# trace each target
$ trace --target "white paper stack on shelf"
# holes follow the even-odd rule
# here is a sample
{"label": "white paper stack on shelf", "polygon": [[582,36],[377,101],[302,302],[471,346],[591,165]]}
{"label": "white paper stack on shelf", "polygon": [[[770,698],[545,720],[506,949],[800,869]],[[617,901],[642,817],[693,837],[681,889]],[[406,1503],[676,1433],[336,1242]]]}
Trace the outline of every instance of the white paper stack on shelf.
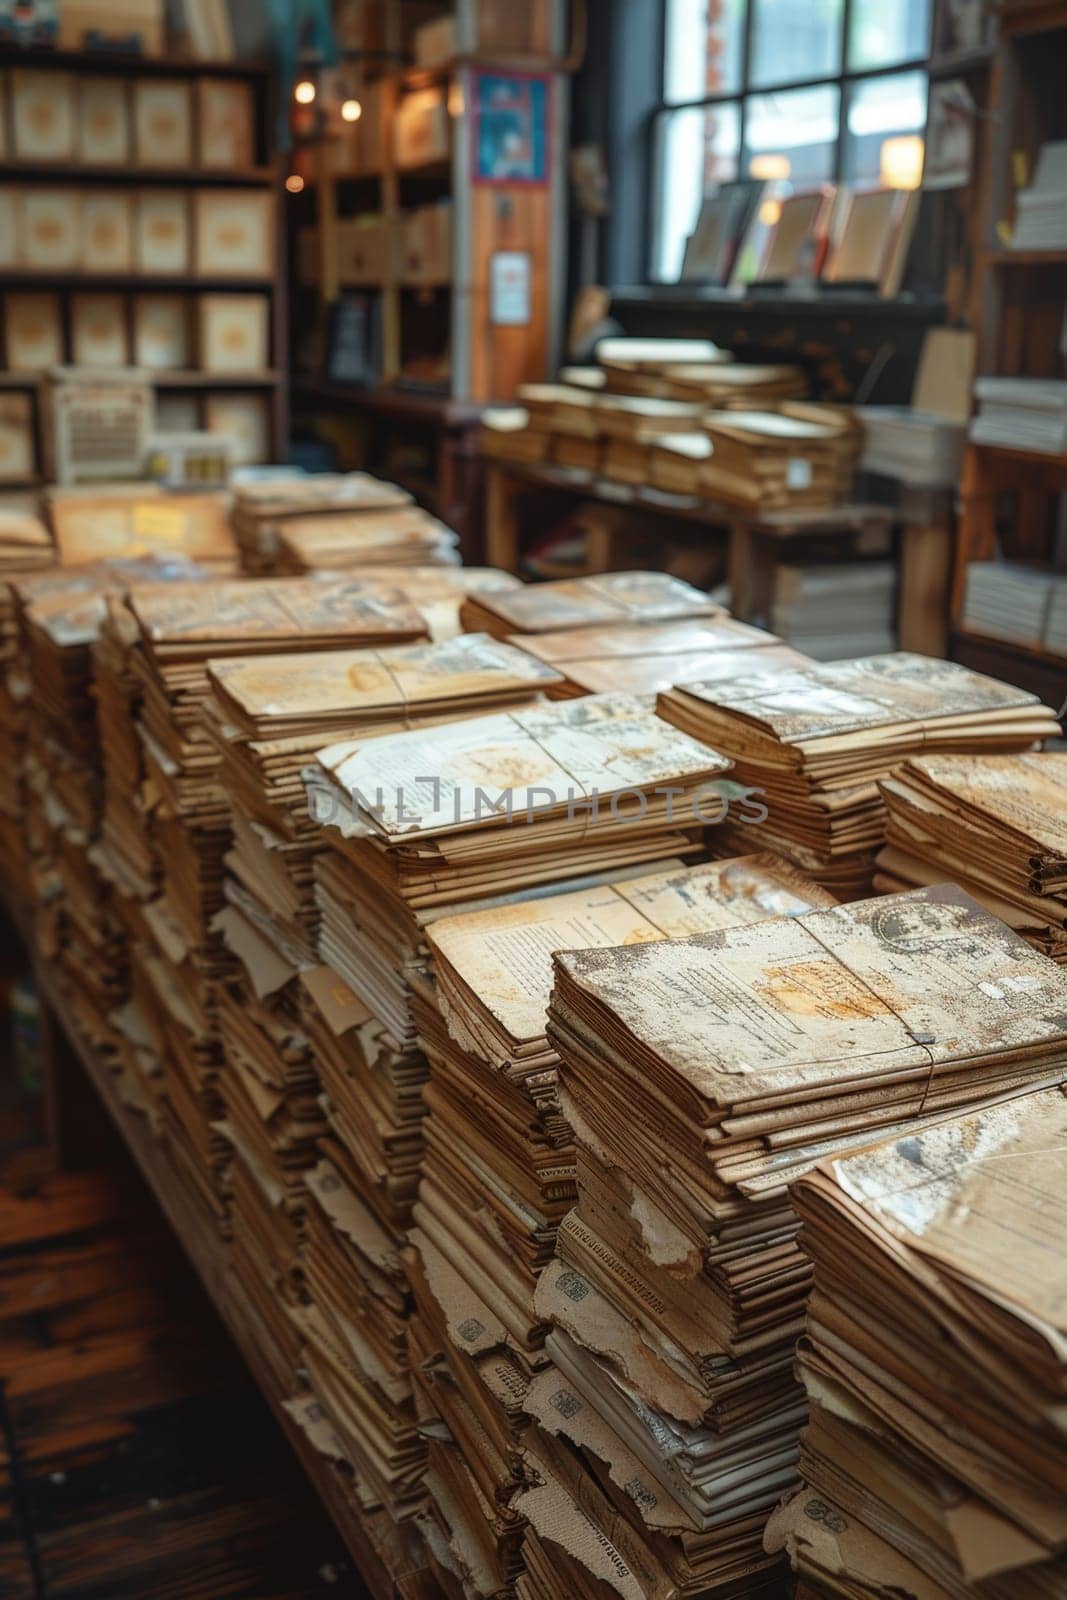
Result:
{"label": "white paper stack on shelf", "polygon": [[896,647],[896,568],[893,562],[878,561],[809,565],[779,564],[775,570],[768,617],[769,626],[794,648],[817,660],[831,660],[889,652]]}
{"label": "white paper stack on shelf", "polygon": [[1061,455],[1067,452],[1067,381],[1052,379],[979,377],[974,384],[974,394],[978,404],[978,412],[970,426],[969,437],[974,443],[1046,454]]}
{"label": "white paper stack on shelf", "polygon": [[1043,643],[1047,649],[1067,659],[1067,574],[1054,576],[1050,596]]}
{"label": "white paper stack on shelf", "polygon": [[1036,947],[1057,961],[1067,962],[1067,755],[1033,753],[1019,756],[917,756],[899,766],[879,785],[887,810],[886,844],[877,858],[875,888],[888,892],[951,880],[959,884]]}
{"label": "white paper stack on shelf", "polygon": [[922,1596],[924,1600],[1032,1600],[1062,1594],[1067,1586],[1067,1447],[1061,1406],[1067,1384],[1064,1232],[1067,1227],[1067,1104],[1062,1089],[1052,1088],[941,1122],[925,1130],[827,1161],[792,1191],[814,1268],[814,1286],[798,1363],[812,1411],[799,1458],[803,1486],[771,1519],[766,1542],[834,1596]]}
{"label": "white paper stack on shelf", "polygon": [[[734,760],[733,780],[757,793],[769,813],[759,830],[760,848],[779,851],[840,895],[863,893],[873,868],[873,853],[884,841],[884,809],[876,783],[906,756],[937,751],[1017,754],[1060,732],[1054,713],[1031,694],[953,663],[902,652],[764,673],[754,665],[749,675],[731,683],[679,685],[659,696],[659,713]],[[743,849],[729,820],[716,833],[720,850]]]}
{"label": "white paper stack on shelf", "polygon": [[860,465],[863,470],[892,477],[911,487],[954,489],[958,483],[971,406],[976,347],[975,335],[969,330],[938,328],[926,332],[909,406],[861,406],[854,408],[863,428],[864,439]]}
{"label": "white paper stack on shelf", "polygon": [[860,464],[862,470],[896,478],[910,485],[933,488],[954,486],[958,484],[967,425],[909,407],[885,406],[862,406],[855,409],[864,429],[864,441]]}
{"label": "white paper stack on shelf", "polygon": [[436,981],[415,996],[419,1036],[430,1067],[425,1128],[427,1153],[411,1238],[418,1260],[414,1272],[420,1316],[428,1336],[433,1329],[455,1391],[439,1381],[433,1391],[450,1426],[454,1395],[461,1392],[472,1411],[496,1417],[489,1430],[500,1443],[490,1497],[497,1506],[508,1505],[523,1483],[517,1412],[534,1374],[544,1366],[544,1324],[533,1305],[537,1277],[553,1255],[557,1225],[576,1200],[573,1139],[557,1105],[555,1053],[544,1036],[554,950],[579,943],[608,949],[805,911],[832,899],[775,858],[755,856],[688,869],[675,862],[670,869],[437,919],[427,929]]}
{"label": "white paper stack on shelf", "polygon": [[1031,185],[1015,194],[1015,221],[1010,248],[1018,250],[1051,250],[1067,248],[1067,141],[1060,140],[1041,145]]}
{"label": "white paper stack on shelf", "polygon": [[[633,1539],[669,1535],[690,1582],[667,1593],[703,1593],[759,1570],[763,1523],[794,1476],[804,1401],[793,1371],[795,1337],[802,1326],[811,1268],[798,1244],[788,1185],[818,1163],[889,1136],[906,1157],[913,1138],[937,1118],[990,1104],[1002,1095],[1055,1084],[1067,1076],[1067,975],[954,887],[940,887],[668,942],[558,953],[546,1036],[559,1053],[562,1103],[578,1147],[578,1206],[558,1230],[558,1259],[539,1279],[536,1305],[556,1325],[546,1344],[555,1367],[534,1379],[526,1404],[542,1429],[575,1451]],[[539,1510],[537,1486],[517,1500],[540,1536],[560,1539],[560,1523]]]}
{"label": "white paper stack on shelf", "polygon": [[1049,572],[1006,561],[970,562],[967,567],[966,586],[961,620],[965,629],[980,634],[1037,647],[1045,640],[1051,598],[1056,580]]}

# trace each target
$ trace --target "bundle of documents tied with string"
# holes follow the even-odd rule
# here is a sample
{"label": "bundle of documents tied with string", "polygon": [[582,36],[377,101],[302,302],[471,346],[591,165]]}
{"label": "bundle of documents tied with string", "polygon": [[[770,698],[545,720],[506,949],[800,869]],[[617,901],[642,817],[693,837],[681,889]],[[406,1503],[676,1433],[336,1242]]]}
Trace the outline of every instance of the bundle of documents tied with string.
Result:
{"label": "bundle of documents tied with string", "polygon": [[[1067,1076],[1067,975],[953,886],[943,886],[662,943],[558,953],[546,1036],[559,1055],[562,1105],[578,1150],[578,1206],[558,1228],[557,1259],[538,1280],[535,1307],[555,1325],[545,1344],[555,1366],[533,1383],[526,1401],[551,1449],[535,1433],[529,1446],[552,1473],[553,1495],[524,1494],[518,1501],[540,1535],[568,1547],[565,1513],[590,1477],[633,1537],[669,1535],[678,1575],[664,1594],[690,1593],[751,1575],[761,1564],[762,1524],[794,1473],[804,1403],[791,1366],[810,1276],[787,1186],[819,1162],[881,1137],[914,1135],[940,1118]],[[569,1480],[553,1453],[571,1463]]]}
{"label": "bundle of documents tied with string", "polygon": [[803,666],[809,659],[788,647],[775,635],[722,614],[707,617],[659,623],[592,624],[545,633],[511,635],[511,642],[563,675],[560,684],[549,690],[550,698],[571,698],[592,693],[616,691],[652,696],[685,681],[731,681],[758,665],[761,670],[782,666]]}
{"label": "bundle of documents tied with string", "polygon": [[204,723],[203,708],[211,691],[208,660],[414,640],[426,632],[421,616],[394,592],[342,577],[331,582],[303,579],[149,587],[137,590],[126,602],[137,632],[130,656],[141,692],[139,731],[145,753],[146,784],[152,794],[151,837],[160,868],[160,893],[145,910],[154,942],[142,951],[158,998],[157,1029],[169,1075],[167,1114],[179,1150],[183,1148],[199,1178],[223,1170],[229,1148],[216,1129],[224,1111],[216,1091],[220,1060],[216,1018],[217,984],[234,960],[212,920],[223,907],[223,859],[231,841],[231,812],[219,778],[219,753]]}
{"label": "bundle of documents tied with string", "polygon": [[515,634],[534,634],[598,624],[647,624],[720,615],[725,609],[688,583],[661,572],[624,571],[524,586],[515,590],[471,592],[460,608],[460,620],[466,631],[483,631],[501,639]]}
{"label": "bundle of documents tied with string", "polygon": [[456,534],[414,504],[410,492],[361,471],[344,474],[297,474],[239,485],[235,490],[232,522],[245,571],[254,575],[300,573],[319,568],[342,569],[366,563],[411,564],[455,561]]}
{"label": "bundle of documents tied with string", "polygon": [[[877,785],[899,761],[921,752],[1019,753],[1060,732],[1055,715],[1032,694],[953,663],[901,652],[763,673],[756,668],[731,682],[684,683],[659,695],[659,714],[732,759],[736,781],[759,791],[769,813],[760,830],[760,845],[785,854],[840,894],[857,893],[870,886],[874,851],[884,842],[885,810]],[[718,835],[726,848],[736,847],[729,824]]]}
{"label": "bundle of documents tied with string", "polygon": [[792,1190],[815,1278],[798,1363],[812,1413],[801,1442],[801,1487],[772,1517],[766,1536],[822,1594],[867,1600],[909,1595],[925,1600],[1035,1600],[1062,1594],[1067,1586],[1067,1441],[1062,1402],[1067,1383],[1067,1281],[1063,1245],[1067,1216],[1067,1102],[1061,1087],[1010,1099],[823,1163]]}
{"label": "bundle of documents tied with string", "polygon": [[947,880],[957,882],[1044,953],[1059,961],[1067,961],[1067,754],[1031,753],[1017,756],[914,756],[878,784],[886,807],[886,842],[877,859],[874,883],[879,890],[894,890]]}
{"label": "bundle of documents tied with string", "polygon": [[[533,1307],[537,1277],[552,1258],[557,1225],[576,1200],[573,1139],[559,1108],[556,1082],[557,1056],[544,1035],[554,950],[577,944],[607,948],[669,938],[833,903],[830,896],[774,857],[750,857],[689,867],[677,862],[552,892],[534,899],[441,916],[427,926],[434,981],[417,984],[414,1006],[420,1041],[430,1067],[425,1130],[427,1150],[414,1217],[412,1271],[423,1342],[440,1353],[432,1399],[463,1450],[472,1448],[461,1417],[473,1411],[494,1447],[474,1441],[471,1469],[479,1474],[499,1517],[526,1480],[521,1452],[522,1400],[536,1371],[544,1365],[545,1321]],[[461,1549],[478,1542],[466,1518],[442,1503],[436,1514]],[[515,1534],[514,1512],[501,1531]],[[464,1463],[453,1460],[451,1472],[462,1477]]]}

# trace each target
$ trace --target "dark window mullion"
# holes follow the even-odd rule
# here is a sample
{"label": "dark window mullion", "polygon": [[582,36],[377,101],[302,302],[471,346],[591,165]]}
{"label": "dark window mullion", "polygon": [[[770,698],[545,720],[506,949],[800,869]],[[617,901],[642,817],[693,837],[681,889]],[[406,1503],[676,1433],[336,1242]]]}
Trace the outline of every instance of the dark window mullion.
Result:
{"label": "dark window mullion", "polygon": [[751,77],[752,55],[757,0],[746,0],[740,68],[739,97],[738,178],[747,176],[748,164],[747,133],[748,101],[751,90]]}

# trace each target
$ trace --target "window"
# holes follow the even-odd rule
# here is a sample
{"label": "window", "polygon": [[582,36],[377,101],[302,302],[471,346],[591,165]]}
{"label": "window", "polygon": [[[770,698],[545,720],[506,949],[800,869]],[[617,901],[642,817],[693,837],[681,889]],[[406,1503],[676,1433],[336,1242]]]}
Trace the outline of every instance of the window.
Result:
{"label": "window", "polygon": [[867,186],[879,183],[886,140],[922,133],[925,124],[931,0],[665,0],[663,100],[654,117],[655,206],[651,275],[656,281],[673,282],[679,278],[686,239],[694,228],[703,196],[719,182],[750,176],[777,178],[797,190],[828,181]]}

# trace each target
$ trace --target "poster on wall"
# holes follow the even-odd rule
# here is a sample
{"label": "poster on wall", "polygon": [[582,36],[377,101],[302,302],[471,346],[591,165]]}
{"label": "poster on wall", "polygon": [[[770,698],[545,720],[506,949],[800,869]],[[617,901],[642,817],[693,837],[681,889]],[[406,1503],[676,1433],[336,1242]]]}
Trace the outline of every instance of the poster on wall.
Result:
{"label": "poster on wall", "polygon": [[551,81],[547,75],[479,72],[474,75],[473,92],[475,110],[474,181],[483,184],[509,184],[522,183],[540,186],[548,182]]}

